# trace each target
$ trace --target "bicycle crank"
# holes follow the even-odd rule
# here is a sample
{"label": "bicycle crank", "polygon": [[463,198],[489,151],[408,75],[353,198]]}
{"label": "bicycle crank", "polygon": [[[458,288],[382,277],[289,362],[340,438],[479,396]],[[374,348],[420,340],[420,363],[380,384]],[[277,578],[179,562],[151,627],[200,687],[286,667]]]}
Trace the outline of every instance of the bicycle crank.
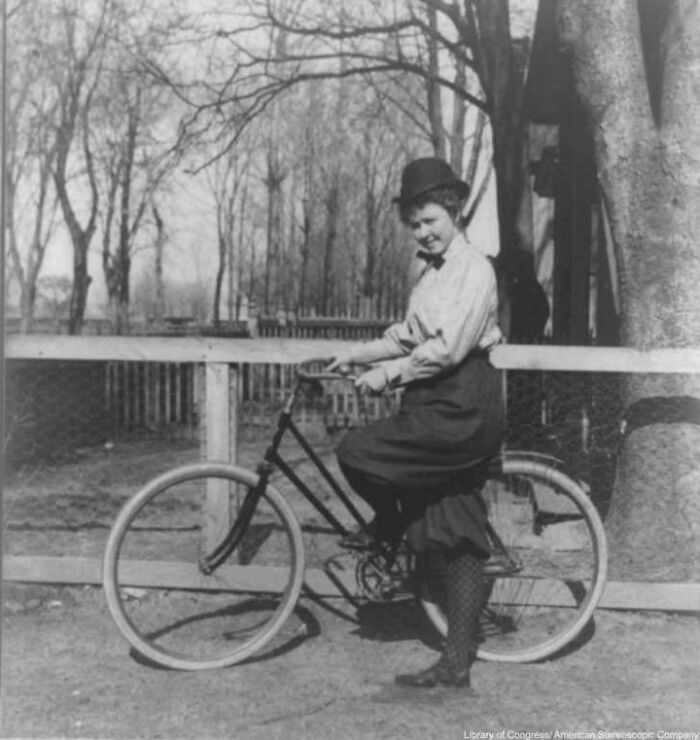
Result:
{"label": "bicycle crank", "polygon": [[356,579],[361,596],[372,602],[383,602],[414,597],[410,582],[410,555],[399,553],[390,564],[385,555],[379,552],[368,552],[359,557],[356,567]]}

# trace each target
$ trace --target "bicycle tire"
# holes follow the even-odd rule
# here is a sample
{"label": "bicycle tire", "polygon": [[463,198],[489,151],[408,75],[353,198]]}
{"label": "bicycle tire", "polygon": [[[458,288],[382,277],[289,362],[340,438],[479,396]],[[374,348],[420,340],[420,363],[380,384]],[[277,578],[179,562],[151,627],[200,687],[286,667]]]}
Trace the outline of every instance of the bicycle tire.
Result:
{"label": "bicycle tire", "polygon": [[264,649],[281,631],[295,607],[303,582],[305,558],[301,527],[287,500],[273,487],[268,485],[240,544],[231,556],[238,564],[226,563],[209,576],[204,574],[199,565],[204,548],[209,552],[212,544],[202,546],[207,519],[202,509],[205,498],[217,493],[228,509],[232,498],[256,486],[258,475],[228,464],[211,462],[180,466],[152,480],[125,503],[111,529],[103,557],[103,585],[109,611],[122,635],[138,653],[161,666],[181,670],[205,670],[235,665]]}
{"label": "bicycle tire", "polygon": [[[520,573],[488,576],[490,564],[485,565],[489,598],[483,613],[477,658],[489,661],[517,663],[535,662],[552,656],[572,644],[588,625],[601,598],[607,577],[607,543],[604,528],[598,512],[582,487],[559,469],[530,455],[511,452],[502,457],[502,473],[489,476],[482,493],[493,526],[508,548],[521,562],[523,567]],[[422,605],[432,623],[444,637],[447,632],[445,613],[435,601],[421,597]]]}

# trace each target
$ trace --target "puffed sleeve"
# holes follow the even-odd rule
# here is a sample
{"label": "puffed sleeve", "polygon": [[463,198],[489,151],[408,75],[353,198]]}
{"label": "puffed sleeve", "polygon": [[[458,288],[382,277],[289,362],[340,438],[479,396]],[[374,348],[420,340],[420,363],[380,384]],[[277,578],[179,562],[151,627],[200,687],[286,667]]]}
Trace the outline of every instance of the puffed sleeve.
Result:
{"label": "puffed sleeve", "polygon": [[355,363],[368,364],[406,355],[416,346],[417,342],[407,321],[403,321],[390,326],[379,339],[359,343],[351,347],[348,354]]}

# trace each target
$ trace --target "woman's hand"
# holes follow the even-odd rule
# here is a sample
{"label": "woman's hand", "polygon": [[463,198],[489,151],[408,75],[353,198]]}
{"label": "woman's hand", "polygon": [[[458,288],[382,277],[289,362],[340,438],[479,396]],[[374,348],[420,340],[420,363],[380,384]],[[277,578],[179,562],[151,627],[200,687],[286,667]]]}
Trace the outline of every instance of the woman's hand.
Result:
{"label": "woman's hand", "polygon": [[349,374],[351,366],[353,362],[352,356],[348,353],[338,355],[332,359],[325,369],[328,372],[336,372],[345,375]]}
{"label": "woman's hand", "polygon": [[355,383],[356,388],[362,392],[374,394],[379,394],[387,387],[388,381],[385,370],[381,367],[376,367],[364,373],[358,377]]}

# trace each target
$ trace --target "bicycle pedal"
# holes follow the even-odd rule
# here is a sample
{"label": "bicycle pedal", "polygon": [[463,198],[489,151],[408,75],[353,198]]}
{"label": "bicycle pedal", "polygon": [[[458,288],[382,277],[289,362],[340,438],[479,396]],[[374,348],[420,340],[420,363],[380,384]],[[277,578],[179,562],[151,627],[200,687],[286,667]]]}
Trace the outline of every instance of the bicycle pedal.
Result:
{"label": "bicycle pedal", "polygon": [[374,603],[387,603],[415,599],[416,593],[408,587],[403,582],[393,582],[389,583],[374,584],[371,588],[366,586],[362,590],[363,597]]}
{"label": "bicycle pedal", "polygon": [[485,576],[503,576],[517,574],[522,568],[520,565],[507,555],[500,553],[492,556],[483,563],[483,572]]}

